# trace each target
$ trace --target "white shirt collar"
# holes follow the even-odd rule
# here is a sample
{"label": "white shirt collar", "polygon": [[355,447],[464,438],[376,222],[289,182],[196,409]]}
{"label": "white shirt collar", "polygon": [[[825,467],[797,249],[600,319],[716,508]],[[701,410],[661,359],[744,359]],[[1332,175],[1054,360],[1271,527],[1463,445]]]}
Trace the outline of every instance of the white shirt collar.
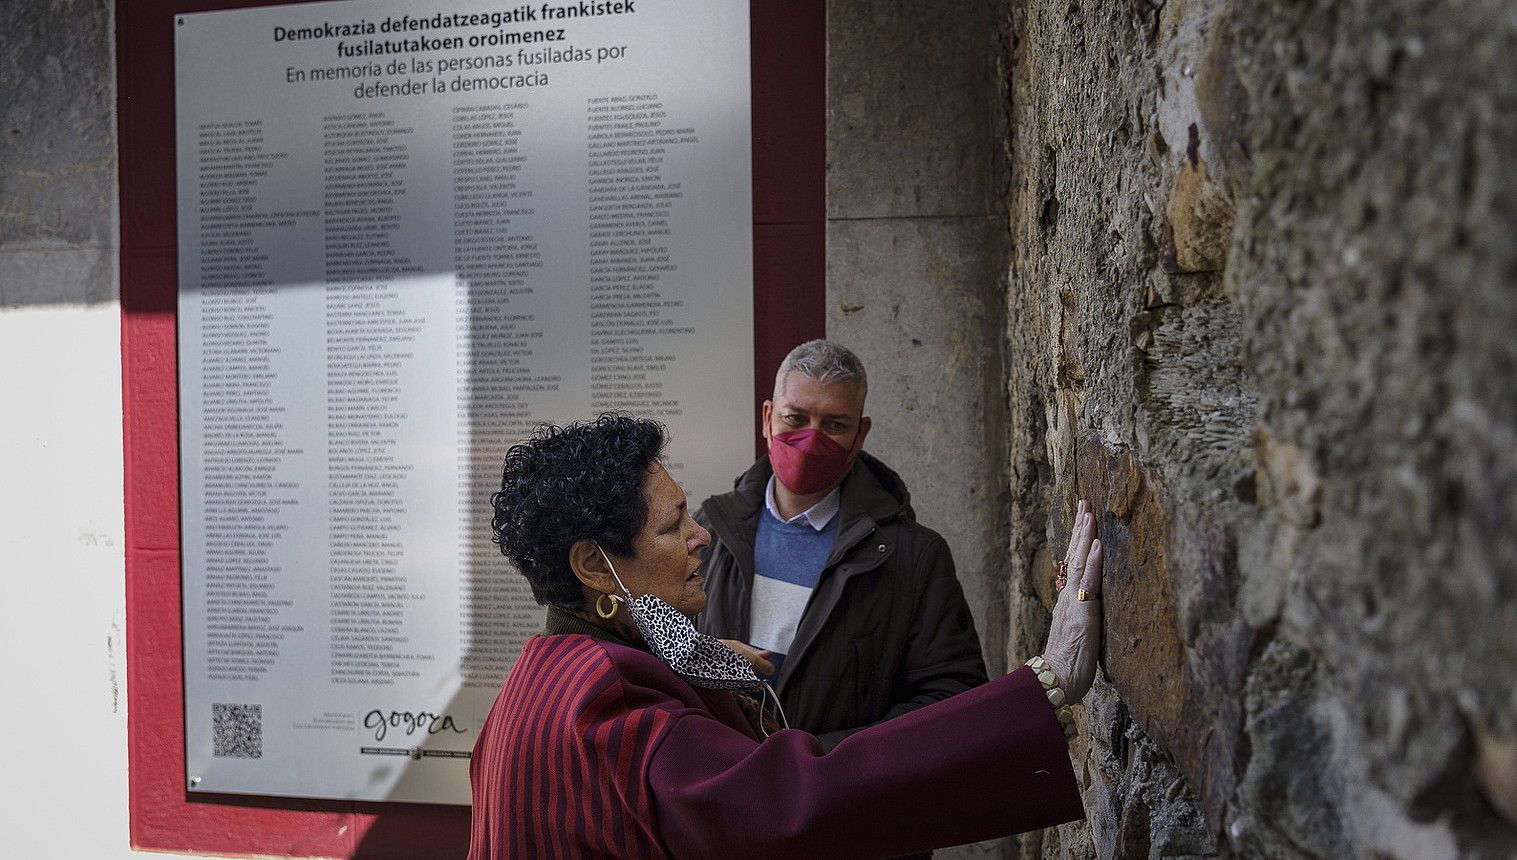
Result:
{"label": "white shirt collar", "polygon": [[775,499],[775,477],[771,476],[766,488],[765,502],[768,512],[777,519],[790,524],[804,522],[820,533],[840,510],[840,484],[809,509],[787,520],[779,512]]}

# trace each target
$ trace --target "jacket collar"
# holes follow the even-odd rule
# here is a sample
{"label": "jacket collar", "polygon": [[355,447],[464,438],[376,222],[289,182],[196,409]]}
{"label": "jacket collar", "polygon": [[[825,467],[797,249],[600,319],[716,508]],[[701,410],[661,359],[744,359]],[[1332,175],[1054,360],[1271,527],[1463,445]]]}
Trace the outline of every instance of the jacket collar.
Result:
{"label": "jacket collar", "polygon": [[546,611],[544,635],[573,634],[586,635],[596,639],[643,650],[647,649],[570,612],[555,606],[549,606]]}
{"label": "jacket collar", "polygon": [[[914,521],[909,492],[899,475],[869,453],[861,452],[841,485],[840,534],[848,532],[854,521],[865,517],[873,524],[881,524],[898,517]],[[731,546],[738,531],[747,533],[737,543],[747,545],[750,550],[757,513],[763,509],[766,487],[774,472],[768,457],[764,454],[736,480],[733,492],[710,498],[704,505],[720,537]]]}
{"label": "jacket collar", "polygon": [[870,518],[878,525],[898,517],[910,520],[914,519],[914,513],[910,505],[910,496],[900,476],[871,454],[861,452],[849,474],[842,483],[842,507],[845,512],[851,511]]}
{"label": "jacket collar", "polygon": [[[749,733],[756,740],[761,740],[768,734],[761,721],[762,709],[756,702],[749,701],[745,694],[729,691],[700,689],[692,687],[693,692],[727,725],[734,726],[739,718],[745,723]],[[645,646],[633,643],[573,613],[555,606],[548,606],[546,613],[543,635],[577,634],[651,653]]]}

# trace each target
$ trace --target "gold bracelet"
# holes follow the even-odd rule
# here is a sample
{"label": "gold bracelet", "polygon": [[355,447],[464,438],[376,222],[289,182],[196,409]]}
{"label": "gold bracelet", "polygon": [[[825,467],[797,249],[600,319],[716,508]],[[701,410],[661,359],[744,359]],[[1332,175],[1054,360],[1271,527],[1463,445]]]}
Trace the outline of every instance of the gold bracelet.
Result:
{"label": "gold bracelet", "polygon": [[1053,671],[1051,665],[1040,655],[1031,658],[1024,664],[1034,671],[1054,711],[1067,742],[1073,740],[1077,731],[1070,705],[1066,700],[1066,696],[1059,684],[1059,680]]}

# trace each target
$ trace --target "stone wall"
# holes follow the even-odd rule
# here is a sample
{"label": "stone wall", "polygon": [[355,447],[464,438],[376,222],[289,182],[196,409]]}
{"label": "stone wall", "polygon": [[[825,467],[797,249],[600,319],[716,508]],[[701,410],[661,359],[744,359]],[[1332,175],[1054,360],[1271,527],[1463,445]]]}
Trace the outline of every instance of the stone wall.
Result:
{"label": "stone wall", "polygon": [[0,7],[0,31],[6,34],[0,54],[0,308],[40,305],[76,305],[112,302],[116,297],[117,221],[112,6],[104,0],[31,0]]}
{"label": "stone wall", "polygon": [[1009,659],[1037,650],[1045,634],[1054,559],[1061,555],[1077,497],[1093,498],[1107,548],[1105,673],[1089,700],[1075,754],[1090,820],[1018,839],[1011,853],[1028,857],[1507,857],[1517,850],[1517,276],[1517,7],[1513,2],[1130,0],[1008,4],[1003,10],[1005,100],[1009,116],[1011,258],[1006,296],[1007,483],[1010,493]]}

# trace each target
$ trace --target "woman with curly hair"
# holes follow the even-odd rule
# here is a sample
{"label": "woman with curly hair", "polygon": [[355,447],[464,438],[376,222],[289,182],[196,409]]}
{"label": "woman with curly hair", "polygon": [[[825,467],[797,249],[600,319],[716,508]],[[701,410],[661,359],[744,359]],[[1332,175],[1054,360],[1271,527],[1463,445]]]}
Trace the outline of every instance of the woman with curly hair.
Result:
{"label": "woman with curly hair", "polygon": [[1082,587],[1061,592],[1044,658],[980,687],[856,733],[827,753],[809,733],[781,728],[764,704],[771,696],[746,661],[716,640],[697,633],[690,620],[706,606],[699,557],[711,536],[692,519],[683,493],[660,463],[666,436],[658,423],[609,413],[593,422],[542,428],[508,453],[492,526],[498,543],[548,609],[545,632],[528,640],[481,730],[471,761],[473,808],[470,860],[524,856],[709,857],[867,857],[896,855],[1012,834],[1079,818],[1082,811],[1066,744],[1074,729],[1068,710],[1092,685],[1099,634],[1100,545],[1084,501],[1066,559],[1068,572]]}

